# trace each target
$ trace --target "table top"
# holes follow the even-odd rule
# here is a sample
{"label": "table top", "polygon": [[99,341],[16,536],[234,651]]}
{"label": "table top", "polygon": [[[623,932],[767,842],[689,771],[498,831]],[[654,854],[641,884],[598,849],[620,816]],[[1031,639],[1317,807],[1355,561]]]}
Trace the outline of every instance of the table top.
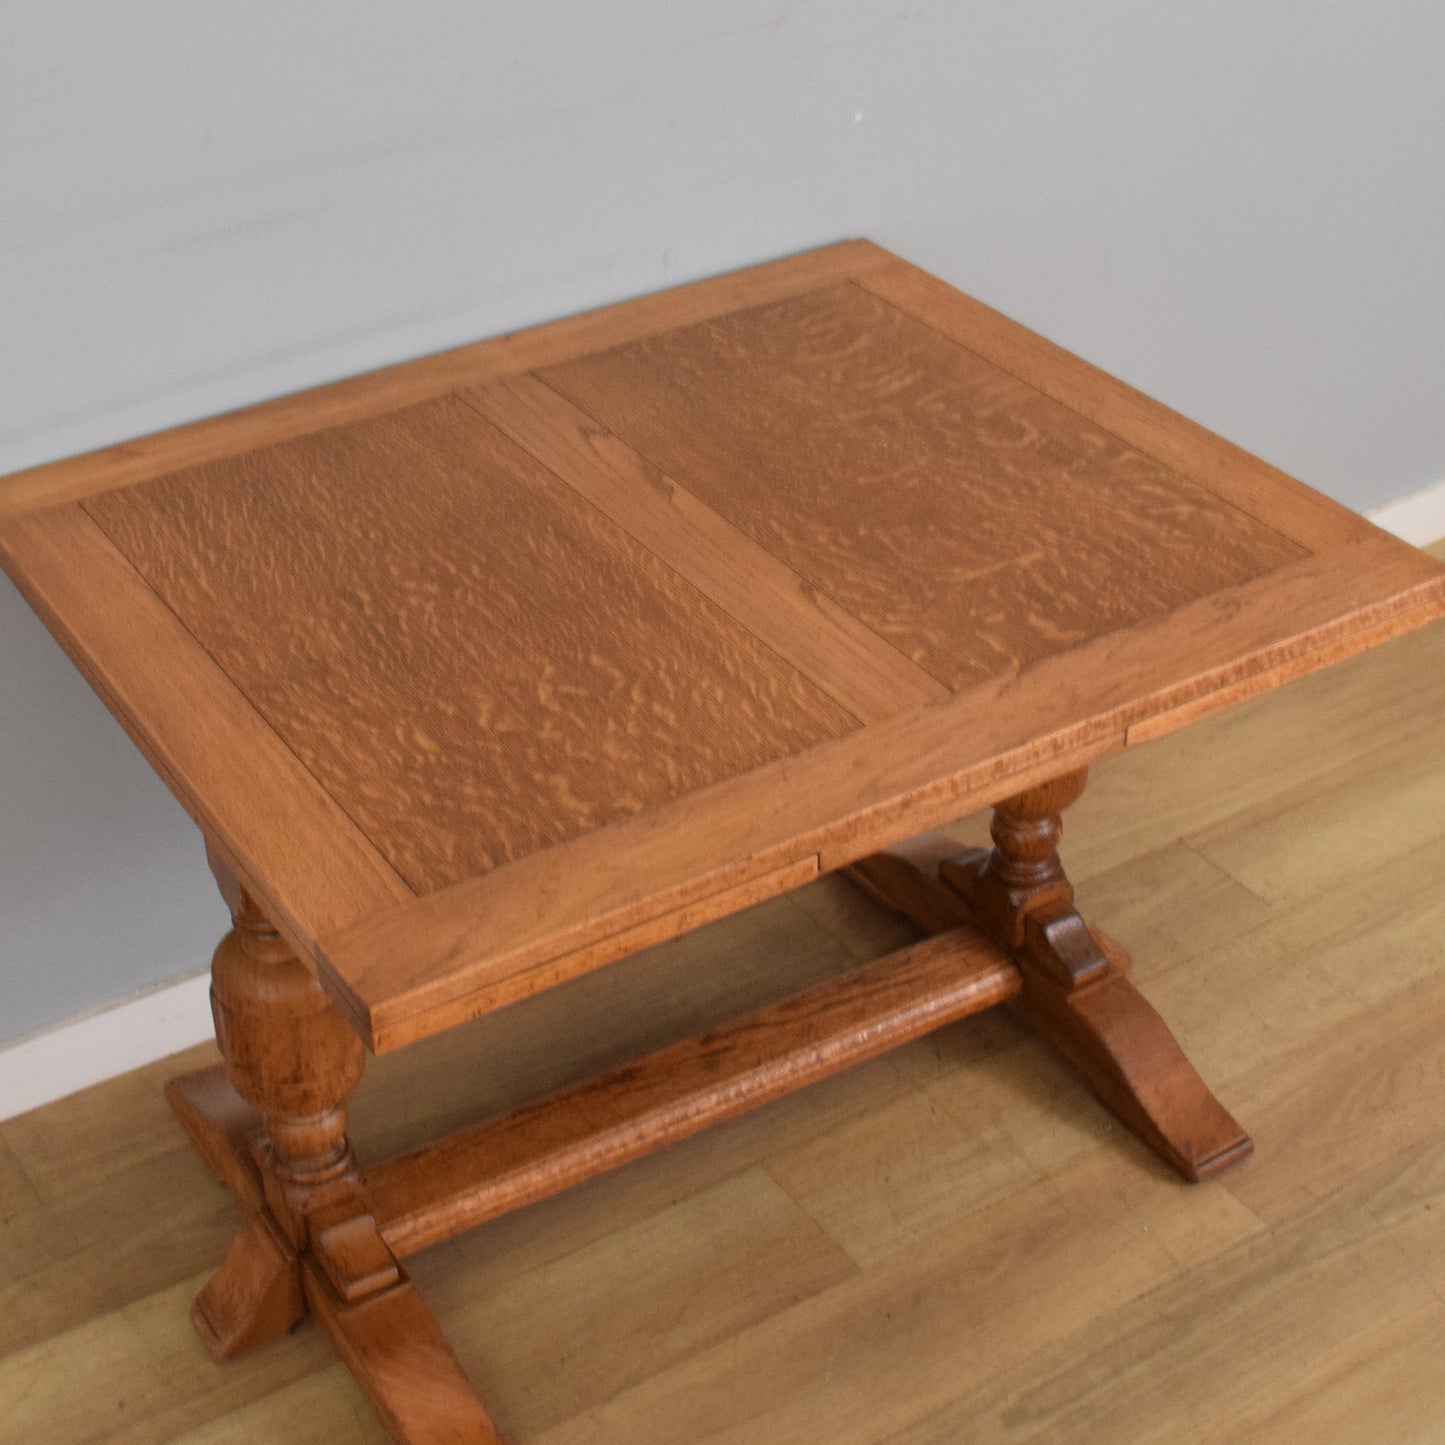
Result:
{"label": "table top", "polygon": [[1445,614],[1445,568],[1314,492],[874,245],[853,241],[607,308],[15,475],[0,483],[0,561],[233,869],[249,884],[374,1049],[389,1049],[802,882],[882,846]]}

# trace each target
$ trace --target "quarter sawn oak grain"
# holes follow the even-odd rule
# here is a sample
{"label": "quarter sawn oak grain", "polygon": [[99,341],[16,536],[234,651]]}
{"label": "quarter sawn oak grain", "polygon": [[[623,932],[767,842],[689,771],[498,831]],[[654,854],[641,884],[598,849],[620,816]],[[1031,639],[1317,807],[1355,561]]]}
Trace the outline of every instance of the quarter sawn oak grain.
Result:
{"label": "quarter sawn oak grain", "polygon": [[716,318],[544,370],[543,379],[934,676],[955,689],[1005,673],[1296,560],[1304,548],[859,287],[844,285]]}
{"label": "quarter sawn oak grain", "polygon": [[857,720],[470,409],[448,398],[93,499],[85,507],[313,774],[415,889],[431,892],[855,729]]}
{"label": "quarter sawn oak grain", "polygon": [[1253,517],[1260,518],[1312,551],[1367,536],[1373,528],[1366,520],[1240,448],[909,263],[896,259],[852,278],[854,284],[936,329],[944,336],[1063,405]]}
{"label": "quarter sawn oak grain", "polygon": [[518,377],[464,393],[467,401],[664,561],[677,570],[866,724],[949,695],[943,686],[762,547],[729,526],[726,521],[535,377]]}

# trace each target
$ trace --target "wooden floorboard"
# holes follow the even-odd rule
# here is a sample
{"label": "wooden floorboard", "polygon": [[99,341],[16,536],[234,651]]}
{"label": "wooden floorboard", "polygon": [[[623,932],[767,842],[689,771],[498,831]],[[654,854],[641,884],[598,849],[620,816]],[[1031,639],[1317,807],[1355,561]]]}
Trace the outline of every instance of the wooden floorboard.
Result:
{"label": "wooden floorboard", "polygon": [[[1137,980],[1258,1145],[1241,1170],[1205,1186],[1182,1186],[1096,1106],[1068,1072],[995,1010],[415,1258],[411,1273],[515,1445],[670,1445],[696,1441],[791,1445],[949,1445],[953,1442],[1438,1441],[1445,1439],[1445,820],[1445,627],[1437,627],[1101,765],[1064,838],[1087,912],[1135,951]],[[214,1056],[203,1048],[0,1126],[0,1439],[48,1445],[86,1441],[376,1443],[381,1431],[314,1327],[225,1367],[209,1361],[185,1310],[235,1224],[228,1195],[203,1172],[160,1099],[162,1079]],[[828,880],[375,1063],[355,1109],[358,1148],[375,1157],[560,1086],[901,945],[908,934],[837,880]],[[951,830],[977,841],[981,819]]]}

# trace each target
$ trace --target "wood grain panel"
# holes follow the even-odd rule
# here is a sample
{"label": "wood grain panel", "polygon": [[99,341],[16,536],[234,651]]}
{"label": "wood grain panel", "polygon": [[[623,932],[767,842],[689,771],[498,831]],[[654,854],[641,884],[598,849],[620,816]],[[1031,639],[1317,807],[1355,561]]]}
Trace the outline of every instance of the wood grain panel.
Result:
{"label": "wood grain panel", "polygon": [[90,500],[92,515],[399,873],[420,891],[441,888],[854,729],[856,720],[458,400],[442,400]]}
{"label": "wood grain panel", "polygon": [[642,543],[705,593],[865,723],[881,720],[907,708],[947,697],[949,690],[779,561],[534,376],[518,376],[462,393],[465,400]]}
{"label": "wood grain panel", "polygon": [[295,437],[373,417],[500,376],[512,374],[746,306],[802,292],[865,272],[894,258],[870,242],[853,239],[625,301],[333,383],[23,471],[0,480],[0,517],[79,499]]}
{"label": "wood grain panel", "polygon": [[944,703],[890,720],[567,844],[417,902],[325,940],[322,951],[348,992],[355,1022],[371,1034],[395,1018],[409,1018],[411,1029],[435,1031],[458,1018],[474,981],[526,969],[602,938],[815,852],[824,871],[1124,747],[1129,727],[1203,698],[1278,684],[1445,614],[1445,568],[1382,533],[1324,556],[1314,557],[1039,664],[1022,675],[983,683]]}
{"label": "wood grain panel", "polygon": [[940,681],[957,688],[999,675],[1286,564],[1302,555],[1299,545],[877,297],[846,283],[804,296],[731,314],[545,369],[543,379]]}
{"label": "wood grain panel", "polygon": [[1311,551],[1367,535],[1374,529],[1368,521],[1265,462],[910,263],[897,258],[854,279],[861,288],[931,326],[945,336],[1229,502],[1234,507],[1278,529]]}
{"label": "wood grain panel", "polygon": [[242,871],[299,953],[314,960],[314,941],[321,935],[414,896],[410,889],[334,802],[79,506],[68,506],[9,520],[0,526],[0,559],[30,602],[187,810]]}

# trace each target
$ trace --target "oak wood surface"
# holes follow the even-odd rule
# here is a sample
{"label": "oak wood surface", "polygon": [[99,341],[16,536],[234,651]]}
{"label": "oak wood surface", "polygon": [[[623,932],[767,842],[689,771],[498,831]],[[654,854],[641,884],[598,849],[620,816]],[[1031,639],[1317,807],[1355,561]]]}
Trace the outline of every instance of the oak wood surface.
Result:
{"label": "oak wood surface", "polygon": [[449,398],[96,498],[86,509],[310,771],[413,888],[429,893],[857,728],[853,717],[465,405]]}
{"label": "oak wood surface", "polygon": [[735,530],[719,515],[535,377],[521,375],[465,392],[463,398],[658,556],[681,573],[865,723],[879,721],[905,709],[947,697],[949,690],[762,546]]}
{"label": "oak wood surface", "polygon": [[544,369],[541,378],[950,688],[966,687],[1299,559],[1305,549],[907,315],[855,286],[845,284],[784,302],[740,311]]}
{"label": "oak wood surface", "polygon": [[[1089,915],[1135,946],[1141,983],[1259,1142],[1244,1170],[1193,1190],[1179,1187],[1081,1092],[1061,1067],[995,1010],[411,1260],[411,1272],[515,1445],[663,1445],[686,1439],[843,1445],[1010,1444],[1074,1439],[1211,1441],[1434,1442],[1445,1388],[1445,1254],[1437,1221],[1445,1201],[1445,995],[1439,972],[1445,861],[1438,723],[1445,700],[1445,633],[1434,628],[1101,765],[1067,832],[1064,853]],[[235,1227],[230,1197],[207,1179],[158,1099],[173,1060],[1,1126],[0,1434],[44,1445],[97,1441],[374,1445],[383,1433],[314,1328],[226,1368],[212,1365],[185,1322],[185,1306]],[[691,1031],[696,995],[711,988],[731,1014],[743,965],[765,997],[778,986],[768,959],[838,967],[901,941],[833,879],[377,1062],[354,1112],[360,1150],[372,1157],[451,1120],[459,1081],[505,1104],[517,1075],[531,1093],[593,1071],[602,1016],[626,1030]],[[979,819],[949,829],[976,842]]]}
{"label": "oak wood surface", "polygon": [[1368,521],[1235,445],[904,260],[894,258],[889,264],[853,278],[860,287],[924,322],[1002,370],[1057,401],[1244,512],[1278,528],[1312,552],[1365,535],[1373,528]]}

